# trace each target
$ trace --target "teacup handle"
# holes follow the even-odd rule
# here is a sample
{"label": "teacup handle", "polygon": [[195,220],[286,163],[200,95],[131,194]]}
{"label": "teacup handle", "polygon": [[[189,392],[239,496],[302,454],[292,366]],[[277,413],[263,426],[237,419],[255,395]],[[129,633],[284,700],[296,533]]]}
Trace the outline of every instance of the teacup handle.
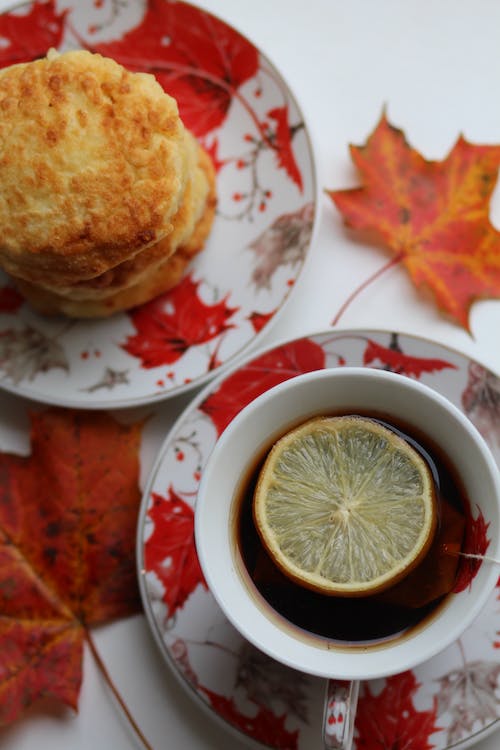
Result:
{"label": "teacup handle", "polygon": [[329,679],[327,683],[323,722],[323,742],[326,750],[351,750],[354,731],[355,716],[359,691],[359,681]]}

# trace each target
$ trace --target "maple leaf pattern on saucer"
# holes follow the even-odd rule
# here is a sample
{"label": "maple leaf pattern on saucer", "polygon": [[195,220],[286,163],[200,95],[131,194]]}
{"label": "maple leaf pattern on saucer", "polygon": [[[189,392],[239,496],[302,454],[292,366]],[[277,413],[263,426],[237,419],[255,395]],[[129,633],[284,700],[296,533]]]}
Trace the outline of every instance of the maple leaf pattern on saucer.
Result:
{"label": "maple leaf pattern on saucer", "polygon": [[289,125],[288,106],[274,108],[267,112],[267,116],[276,122],[276,132],[274,137],[273,148],[275,148],[279,165],[284,168],[292,180],[302,192],[303,187],[302,176],[297,164],[291,146],[293,132],[304,126],[301,123],[292,130]]}
{"label": "maple leaf pattern on saucer", "polygon": [[[428,738],[439,729],[437,725],[437,713],[435,705],[428,710],[419,710],[416,706],[415,698],[420,686],[413,672],[408,671],[386,679],[383,689],[376,694],[370,683],[363,683],[356,714],[356,750],[380,750],[384,748],[411,748],[415,750],[431,750],[434,746]],[[401,716],[405,716],[405,722],[400,721]]]}
{"label": "maple leaf pattern on saucer", "polygon": [[398,341],[399,335],[392,333],[389,346],[383,346],[373,340],[368,340],[363,359],[363,364],[375,366],[379,364],[382,368],[419,379],[424,373],[430,373],[449,368],[456,369],[455,365],[446,360],[435,358],[429,358],[417,357],[406,354],[402,351]]}
{"label": "maple leaf pattern on saucer", "polygon": [[54,368],[60,368],[67,371],[69,367],[68,360],[63,348],[58,341],[45,335],[40,331],[30,326],[19,330],[11,329],[0,331],[0,367],[3,371],[4,375],[9,377],[15,385],[23,378],[33,380],[37,374],[46,372]]}
{"label": "maple leaf pattern on saucer", "polygon": [[[307,678],[282,665],[269,663],[268,668],[258,672],[258,689],[253,684],[253,679],[256,675],[253,669],[247,673],[248,657],[247,650],[252,647],[244,643],[240,652],[230,653],[237,662],[236,681],[228,694],[205,685],[191,662],[188,644],[182,638],[175,638],[171,647],[171,652],[177,666],[188,683],[194,687],[205,702],[232,727],[238,729],[266,747],[271,747],[277,750],[299,750],[300,729],[289,729],[289,716],[296,711],[283,710],[284,705],[300,707],[298,713],[307,713],[307,709],[302,703],[305,698]],[[220,645],[208,640],[204,645],[209,648],[218,649]],[[258,653],[255,649],[254,657],[259,659]]]}
{"label": "maple leaf pattern on saucer", "polygon": [[95,50],[118,61],[130,69],[151,72],[166,90],[177,100],[181,116],[186,126],[198,137],[205,135],[220,126],[225,120],[234,95],[246,82],[255,76],[259,67],[258,53],[255,47],[236,31],[217,18],[187,3],[151,0],[139,25],[112,41],[102,42],[95,45]]}
{"label": "maple leaf pattern on saucer", "polygon": [[171,291],[130,312],[130,317],[136,329],[136,334],[128,337],[122,348],[132,355],[141,359],[142,368],[152,368],[164,364],[174,364],[190,347],[211,341],[233,327],[230,320],[238,308],[227,306],[227,296],[220,299],[213,304],[206,304],[199,293],[200,282],[193,280],[191,276],[187,276]]}
{"label": "maple leaf pattern on saucer", "polygon": [[245,689],[249,698],[258,705],[273,706],[278,713],[286,709],[286,713],[295,716],[305,723],[309,723],[309,709],[307,697],[308,686],[311,678],[307,675],[293,670],[272,659],[249,643],[243,640],[239,655],[238,666],[236,672],[236,689],[241,686]]}
{"label": "maple leaf pattern on saucer", "polygon": [[198,408],[211,419],[219,435],[242,408],[271,387],[300,374],[324,367],[325,359],[323,349],[312,340],[304,339],[275,348],[272,352],[264,353],[226,379],[214,393],[210,393]]}
{"label": "maple leaf pattern on saucer", "polygon": [[500,458],[500,378],[479,364],[472,362],[468,370],[468,383],[462,395],[462,404],[465,412],[470,419],[488,442],[494,453]]}
{"label": "maple leaf pattern on saucer", "polygon": [[268,227],[249,245],[249,249],[255,254],[255,265],[252,275],[252,281],[257,289],[270,288],[271,279],[277,268],[288,264],[292,266],[302,263],[311,239],[313,223],[314,209],[313,204],[307,204],[295,212],[281,215]]}
{"label": "maple leaf pattern on saucer", "polygon": [[235,700],[219,694],[208,688],[200,686],[201,690],[208,698],[216,712],[233,726],[248,734],[256,741],[268,747],[271,741],[273,747],[279,750],[298,750],[299,744],[299,730],[288,730],[286,726],[287,718],[286,714],[277,715],[271,710],[265,706],[257,706],[257,712],[254,705],[252,713],[247,714],[242,711]]}
{"label": "maple leaf pattern on saucer", "polygon": [[145,564],[148,569],[154,571],[161,585],[162,594],[161,598],[167,609],[167,620],[173,618],[177,609],[182,607],[188,597],[199,584],[207,588],[196,553],[194,541],[194,513],[192,508],[170,488],[167,497],[153,494],[152,505],[148,513],[149,517],[153,523],[153,531],[146,544],[145,557]]}
{"label": "maple leaf pattern on saucer", "polygon": [[[48,49],[58,47],[63,37],[66,11],[59,12],[54,2],[35,2],[25,12],[12,14],[0,14],[0,37],[10,43],[0,45],[0,67],[44,56]],[[29,44],[25,44],[28,36]]]}
{"label": "maple leaf pattern on saucer", "polygon": [[128,370],[120,371],[107,367],[102,374],[101,378],[94,383],[83,390],[89,393],[92,393],[98,390],[103,389],[111,390],[118,385],[123,384],[128,384],[129,382]]}
{"label": "maple leaf pattern on saucer", "polygon": [[500,664],[493,662],[478,660],[477,661],[465,662],[461,668],[453,670],[438,679],[440,688],[437,697],[437,711],[439,716],[448,714],[450,722],[446,730],[448,744],[453,745],[472,733],[480,725],[484,726],[498,718],[498,702],[495,693],[500,675]]}

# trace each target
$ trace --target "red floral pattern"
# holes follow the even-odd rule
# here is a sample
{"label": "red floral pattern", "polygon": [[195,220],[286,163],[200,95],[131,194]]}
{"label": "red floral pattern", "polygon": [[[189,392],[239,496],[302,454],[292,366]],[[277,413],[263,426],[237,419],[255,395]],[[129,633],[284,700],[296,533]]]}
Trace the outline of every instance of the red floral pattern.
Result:
{"label": "red floral pattern", "polygon": [[213,16],[189,4],[162,0],[150,0],[144,17],[139,25],[115,41],[96,45],[95,50],[113,58],[129,68],[153,73],[160,83],[178,101],[180,113],[186,126],[198,136],[203,136],[217,128],[224,122],[233,98],[243,84],[256,74],[259,66],[258,52],[253,45],[237,32]]}
{"label": "red floral pattern", "polygon": [[6,13],[0,14],[0,37],[4,40],[4,44],[0,46],[0,68],[16,63],[29,61],[44,56],[51,47],[57,48],[61,42],[67,12],[58,13],[53,0],[46,2],[34,2],[26,13]]}
{"label": "red floral pattern", "polygon": [[406,672],[387,679],[383,689],[378,695],[372,690],[369,683],[365,683],[363,691],[359,699],[356,717],[356,750],[398,750],[404,748],[408,750],[431,750],[435,747],[430,738],[440,728],[437,724],[436,705],[427,711],[417,709],[413,701],[419,687],[413,672]]}
{"label": "red floral pattern", "polygon": [[213,305],[204,304],[198,293],[200,283],[187,276],[171,291],[132,311],[129,315],[138,333],[129,337],[123,347],[129,354],[139,358],[144,369],[175,363],[190,347],[211,341],[232,327],[230,319],[237,309],[228,307],[226,297]]}
{"label": "red floral pattern", "polygon": [[303,339],[278,348],[257,358],[227,378],[215,392],[209,395],[199,408],[210,417],[220,435],[239,411],[256,397],[279,383],[303,373],[323,368],[325,364],[325,355],[323,349],[311,340]]}
{"label": "red floral pattern", "polygon": [[270,313],[261,313],[254,311],[256,312],[252,312],[249,318],[253,328],[257,332],[261,331],[272,317],[274,315],[274,311]]}
{"label": "red floral pattern", "polygon": [[292,137],[289,122],[288,108],[285,106],[278,108],[274,108],[267,113],[270,118],[276,122],[276,127],[275,142],[272,147],[276,150],[279,165],[284,168],[292,180],[302,192],[303,184],[302,176],[297,164],[291,147]]}
{"label": "red floral pattern", "polygon": [[[478,555],[485,555],[490,543],[487,533],[489,527],[489,523],[485,521],[483,514],[479,511],[476,518],[473,517],[471,507],[466,507],[466,520],[465,539],[463,544],[462,551],[467,554]],[[469,586],[479,570],[482,564],[482,559],[462,557],[460,563],[455,586],[453,590],[455,594],[464,590]]]}
{"label": "red floral pattern", "polygon": [[285,728],[286,715],[277,716],[274,712],[264,706],[259,706],[257,712],[250,715],[244,714],[237,706],[234,700],[218,694],[202,686],[202,692],[206,694],[216,712],[230,723],[238,728],[258,742],[262,742],[266,746],[270,746],[279,750],[294,750],[298,749],[299,730],[289,731]]}
{"label": "red floral pattern", "polygon": [[440,371],[447,368],[455,369],[455,365],[448,361],[436,358],[424,358],[406,355],[399,348],[396,343],[389,347],[382,346],[378,343],[372,340],[368,340],[363,359],[363,363],[367,365],[373,365],[378,364],[389,369],[394,372],[418,378],[425,373],[432,373]]}
{"label": "red floral pattern", "polygon": [[206,586],[196,553],[194,542],[194,510],[178,496],[170,487],[168,497],[163,497],[153,492],[151,506],[147,515],[153,523],[153,531],[145,546],[145,565],[147,570],[154,571],[164,587],[163,601],[167,606],[169,618],[173,616],[177,610],[183,606],[187,598],[198,585]]}

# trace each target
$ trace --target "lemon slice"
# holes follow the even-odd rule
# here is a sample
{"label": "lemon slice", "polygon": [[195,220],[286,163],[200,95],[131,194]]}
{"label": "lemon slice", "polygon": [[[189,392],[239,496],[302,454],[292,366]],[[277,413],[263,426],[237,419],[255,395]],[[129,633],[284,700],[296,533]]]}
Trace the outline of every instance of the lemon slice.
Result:
{"label": "lemon slice", "polygon": [[436,504],[431,473],[424,459],[405,439],[375,420],[356,416],[315,418],[290,431],[273,446],[259,475],[254,497],[253,514],[256,528],[269,555],[283,573],[298,583],[325,594],[349,596],[367,595],[387,588],[409,573],[424,557],[432,541],[436,525]]}

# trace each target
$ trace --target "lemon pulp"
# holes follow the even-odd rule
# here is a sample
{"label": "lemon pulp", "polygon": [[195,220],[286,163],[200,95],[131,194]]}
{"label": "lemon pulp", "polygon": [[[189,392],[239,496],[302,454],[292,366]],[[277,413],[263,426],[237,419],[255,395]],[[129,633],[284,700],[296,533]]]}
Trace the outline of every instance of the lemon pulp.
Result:
{"label": "lemon pulp", "polygon": [[436,503],[431,473],[424,459],[404,438],[373,419],[357,416],[316,417],[287,433],[273,446],[261,470],[255,491],[253,509],[254,521],[264,546],[274,562],[288,577],[309,588],[331,595],[360,596],[383,590],[400,580],[423,559],[432,541],[436,525]]}

